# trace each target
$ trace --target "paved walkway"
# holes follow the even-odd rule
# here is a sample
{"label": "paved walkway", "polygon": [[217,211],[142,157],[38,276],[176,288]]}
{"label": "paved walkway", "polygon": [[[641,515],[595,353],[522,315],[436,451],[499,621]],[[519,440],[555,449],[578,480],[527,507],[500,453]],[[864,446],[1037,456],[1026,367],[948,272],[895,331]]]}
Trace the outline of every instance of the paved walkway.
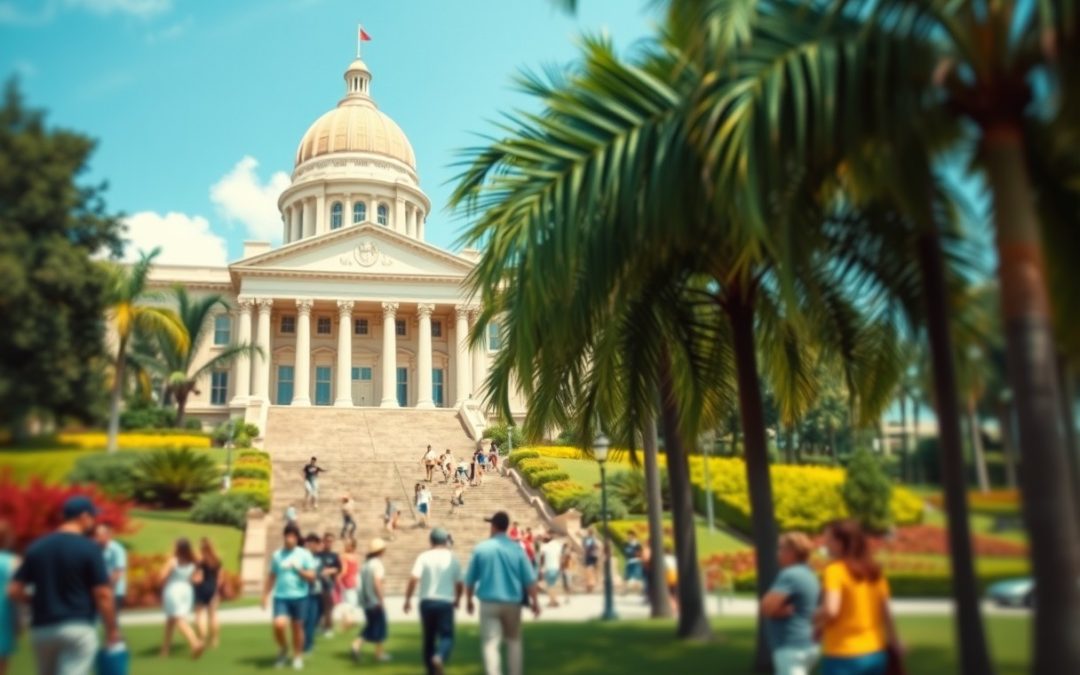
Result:
{"label": "paved walkway", "polygon": [[[595,594],[572,596],[570,603],[556,608],[543,607],[539,621],[556,621],[563,622],[586,621],[598,618],[603,610],[603,596]],[[936,599],[897,599],[891,604],[897,615],[933,616],[950,615],[952,611],[952,601]],[[749,597],[725,598],[721,603],[717,597],[708,597],[707,610],[710,616],[753,617],[756,613],[756,602]],[[226,608],[219,613],[221,624],[249,624],[270,623],[270,613],[258,607]],[[617,596],[615,600],[617,613],[620,619],[645,619],[649,617],[648,607],[640,596]],[[122,616],[121,623],[126,626],[163,624],[165,616],[159,611],[131,611]],[[391,622],[416,621],[416,599],[412,613],[407,616],[403,611],[404,597],[392,596],[387,601],[388,617]],[[989,615],[1006,615],[1023,616],[1028,614],[1028,610],[999,607],[990,603],[983,603],[983,613]],[[456,619],[460,623],[476,623],[477,615],[470,616],[464,611],[464,598]]]}

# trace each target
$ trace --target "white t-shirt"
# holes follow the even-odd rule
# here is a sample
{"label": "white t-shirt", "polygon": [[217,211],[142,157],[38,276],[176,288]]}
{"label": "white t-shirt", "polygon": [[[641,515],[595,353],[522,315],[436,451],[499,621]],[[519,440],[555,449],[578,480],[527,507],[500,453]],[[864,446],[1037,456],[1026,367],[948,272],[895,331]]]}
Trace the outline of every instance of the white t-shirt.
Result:
{"label": "white t-shirt", "polygon": [[462,570],[460,564],[453,555],[452,551],[446,548],[433,548],[422,553],[417,557],[410,576],[419,580],[419,592],[418,596],[420,600],[440,600],[453,602],[455,598],[455,584],[462,579]]}
{"label": "white t-shirt", "polygon": [[434,462],[436,458],[436,454],[434,450],[426,450],[424,457],[424,462]]}
{"label": "white t-shirt", "polygon": [[561,567],[561,563],[563,544],[560,540],[554,539],[552,541],[545,543],[541,546],[540,553],[543,560],[543,567],[545,571],[550,571],[554,572],[559,571]]}
{"label": "white t-shirt", "polygon": [[418,506],[424,504],[430,504],[432,497],[431,492],[424,488],[417,494],[416,502]]}
{"label": "white t-shirt", "polygon": [[369,609],[379,605],[379,598],[375,586],[376,580],[382,580],[385,575],[385,569],[381,558],[377,557],[367,559],[361,567],[360,572],[360,603],[363,608]]}

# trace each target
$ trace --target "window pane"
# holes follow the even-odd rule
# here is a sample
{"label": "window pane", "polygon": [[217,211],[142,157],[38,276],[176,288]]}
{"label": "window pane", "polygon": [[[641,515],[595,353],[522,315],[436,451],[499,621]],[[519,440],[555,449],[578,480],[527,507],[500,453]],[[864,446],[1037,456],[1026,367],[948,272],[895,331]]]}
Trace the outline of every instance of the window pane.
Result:
{"label": "window pane", "polygon": [[366,204],[363,202],[356,202],[353,206],[353,223],[358,224],[364,222],[366,219]]}
{"label": "window pane", "polygon": [[223,405],[227,402],[228,386],[228,371],[215,371],[212,373],[211,388],[211,404],[219,405]]}
{"label": "window pane", "polygon": [[331,405],[331,368],[328,366],[319,366],[316,369],[315,405]]}
{"label": "window pane", "polygon": [[402,319],[395,319],[395,330],[397,336],[406,336],[407,334],[406,322]]}
{"label": "window pane", "polygon": [[331,333],[331,319],[328,317],[319,317],[317,320],[317,333],[323,335],[327,335]]}
{"label": "window pane", "polygon": [[368,319],[358,318],[354,320],[354,333],[358,335],[368,335]]}
{"label": "window pane", "polygon": [[431,323],[431,333],[432,337],[437,338],[442,338],[442,322],[434,319]]}
{"label": "window pane", "polygon": [[488,346],[490,351],[498,351],[501,347],[501,339],[502,341],[499,324],[491,323],[488,326]]}
{"label": "window pane", "polygon": [[434,403],[437,407],[442,407],[444,403],[443,395],[444,383],[444,369],[434,369],[432,372],[432,396]]}
{"label": "window pane", "polygon": [[351,380],[360,380],[360,368],[356,367],[351,367]]}
{"label": "window pane", "polygon": [[372,380],[372,367],[360,367],[360,379],[363,380],[368,381]]}
{"label": "window pane", "polygon": [[228,345],[231,339],[231,318],[226,314],[220,314],[215,317],[214,324],[214,345]]}
{"label": "window pane", "polygon": [[408,368],[404,367],[399,367],[397,370],[397,395],[399,406],[406,407],[408,400]]}
{"label": "window pane", "polygon": [[341,202],[334,202],[331,208],[331,229],[339,229],[342,225],[342,221],[343,207]]}
{"label": "window pane", "polygon": [[377,220],[378,224],[383,225],[388,225],[388,209],[386,205],[379,204],[377,211]]}
{"label": "window pane", "polygon": [[295,334],[295,325],[296,319],[294,315],[283,315],[281,318],[280,331],[284,334]]}
{"label": "window pane", "polygon": [[289,405],[292,401],[294,392],[293,387],[293,374],[294,370],[293,366],[278,366],[278,378],[276,404],[281,405]]}

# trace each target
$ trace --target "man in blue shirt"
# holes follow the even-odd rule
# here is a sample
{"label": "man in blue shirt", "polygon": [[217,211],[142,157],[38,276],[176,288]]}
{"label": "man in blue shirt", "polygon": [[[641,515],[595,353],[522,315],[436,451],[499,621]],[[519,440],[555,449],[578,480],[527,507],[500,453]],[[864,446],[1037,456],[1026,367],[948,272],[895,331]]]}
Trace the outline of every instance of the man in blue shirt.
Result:
{"label": "man in blue shirt", "polygon": [[303,666],[302,652],[304,644],[304,622],[308,615],[308,600],[310,585],[316,578],[317,562],[310,552],[299,545],[301,538],[299,529],[294,525],[287,525],[284,530],[284,546],[273,554],[264,592],[262,603],[264,610],[273,598],[273,627],[275,639],[279,648],[277,667],[286,666],[288,645],[286,631],[291,626],[293,654],[293,667],[300,670]]}
{"label": "man in blue shirt", "polygon": [[502,675],[500,648],[502,640],[506,642],[509,675],[523,675],[523,650],[521,632],[521,607],[528,603],[537,618],[540,613],[537,584],[535,572],[520,544],[507,536],[511,518],[501,510],[485,520],[491,524],[491,538],[476,545],[465,576],[468,612],[471,616],[475,612],[474,596],[480,600],[480,630],[486,675]]}
{"label": "man in blue shirt", "polygon": [[95,533],[95,539],[102,548],[107,573],[114,592],[116,612],[119,612],[123,607],[126,594],[127,577],[127,555],[125,547],[114,539],[111,527],[105,523],[98,523]]}
{"label": "man in blue shirt", "polygon": [[30,546],[8,589],[9,596],[13,601],[31,604],[31,640],[40,672],[58,675],[84,675],[92,670],[98,647],[96,620],[99,615],[104,626],[107,645],[114,645],[121,641],[116,619],[113,593],[101,549],[91,538],[98,512],[89,497],[72,496],[63,504],[63,523],[54,533],[44,536]]}
{"label": "man in blue shirt", "polygon": [[775,675],[809,675],[818,657],[818,648],[814,641],[812,619],[819,602],[820,586],[817,576],[806,564],[812,550],[812,542],[808,536],[798,531],[782,534],[779,540],[778,555],[781,571],[772,585],[761,600],[761,613],[765,618],[765,632],[772,651]]}

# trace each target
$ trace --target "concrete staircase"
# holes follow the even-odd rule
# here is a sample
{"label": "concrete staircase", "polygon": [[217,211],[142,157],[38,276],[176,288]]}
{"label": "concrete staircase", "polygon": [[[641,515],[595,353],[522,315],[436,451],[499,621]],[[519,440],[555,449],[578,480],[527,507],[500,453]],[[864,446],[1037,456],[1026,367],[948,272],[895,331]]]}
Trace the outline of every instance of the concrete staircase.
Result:
{"label": "concrete staircase", "polygon": [[[420,459],[428,443],[440,451],[449,448],[459,460],[470,457],[476,443],[467,436],[455,411],[310,408],[274,408],[270,410],[264,444],[273,459],[272,519],[267,530],[267,553],[271,553],[280,546],[284,511],[291,503],[300,510],[299,523],[303,532],[341,534],[340,501],[348,492],[356,502],[358,552],[363,554],[371,537],[384,536],[382,517],[387,496],[394,500],[401,510],[399,529],[383,557],[387,572],[387,595],[403,595],[415,556],[428,547],[428,530],[418,528],[412,489],[425,477]],[[482,519],[498,510],[505,510],[524,527],[540,532],[546,528],[539,513],[525,499],[511,479],[489,473],[481,486],[466,488],[465,506],[450,507],[451,490],[438,470],[430,487],[433,497],[429,525],[446,527],[452,534],[461,563],[465,564],[474,545],[489,535],[489,526]],[[320,505],[316,511],[300,511],[303,500],[302,466],[314,455],[326,472],[320,476]]]}

